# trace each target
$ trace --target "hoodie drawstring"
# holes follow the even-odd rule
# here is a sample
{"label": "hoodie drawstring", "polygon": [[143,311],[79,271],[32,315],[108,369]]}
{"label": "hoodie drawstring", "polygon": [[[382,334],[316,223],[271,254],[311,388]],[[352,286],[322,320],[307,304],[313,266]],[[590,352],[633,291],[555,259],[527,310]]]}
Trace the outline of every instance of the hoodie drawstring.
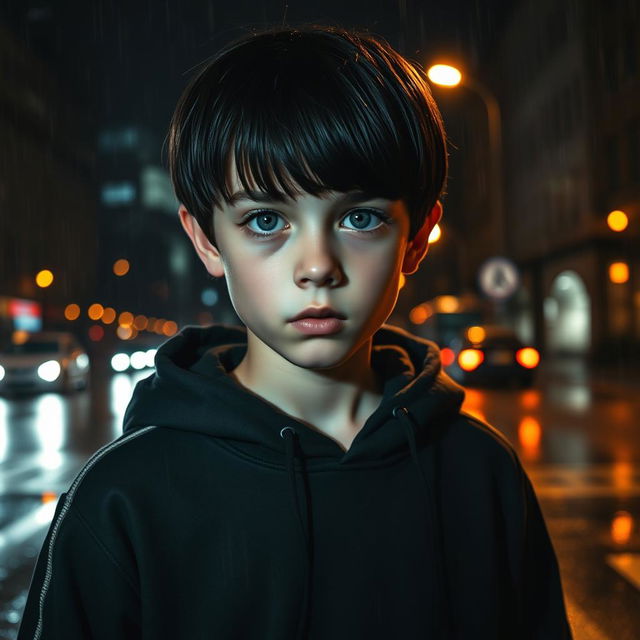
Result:
{"label": "hoodie drawstring", "polygon": [[[448,597],[444,572],[443,546],[437,508],[432,488],[435,484],[426,481],[418,456],[414,427],[407,407],[394,407],[392,414],[404,427],[412,458],[417,470],[419,482],[424,494],[423,507],[432,545],[432,554],[437,580],[437,592],[434,596],[434,614],[439,618],[434,620],[435,637],[447,640],[449,630],[448,617]],[[291,427],[286,426],[280,432],[280,436],[285,440],[286,461],[290,482],[292,498],[299,525],[299,529],[305,551],[305,576],[302,608],[295,640],[304,640],[307,636],[312,573],[313,546],[311,514],[306,473],[302,473],[304,487],[303,491],[305,518],[303,518],[298,497],[298,486],[295,470],[296,444],[297,432]],[[428,446],[433,480],[435,476],[435,458],[434,445]],[[300,455],[301,464],[304,465],[304,457]]]}
{"label": "hoodie drawstring", "polygon": [[444,570],[444,553],[437,507],[433,489],[435,485],[435,448],[432,442],[428,448],[430,462],[432,483],[427,483],[418,457],[414,426],[407,407],[395,407],[392,412],[393,416],[405,427],[405,432],[413,460],[418,473],[419,482],[424,494],[424,499],[422,503],[425,513],[426,521],[432,544],[432,555],[435,567],[437,582],[437,592],[434,596],[434,614],[440,618],[434,621],[435,625],[435,637],[447,639],[449,629],[448,612],[448,596]]}
{"label": "hoodie drawstring", "polygon": [[[280,436],[285,440],[286,462],[290,480],[291,492],[300,532],[305,550],[305,576],[302,609],[299,620],[296,640],[304,640],[307,635],[308,618],[311,586],[313,547],[311,515],[309,504],[308,488],[306,482],[306,475],[303,471],[304,495],[304,506],[307,517],[303,519],[298,498],[298,490],[295,470],[296,442],[297,432],[291,427],[284,427],[280,432]],[[301,464],[304,464],[303,456],[300,456]]]}

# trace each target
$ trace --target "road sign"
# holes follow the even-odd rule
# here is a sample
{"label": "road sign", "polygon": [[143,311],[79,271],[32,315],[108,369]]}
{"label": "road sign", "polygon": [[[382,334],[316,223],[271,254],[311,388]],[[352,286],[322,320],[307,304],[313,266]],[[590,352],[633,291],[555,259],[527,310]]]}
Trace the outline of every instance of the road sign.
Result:
{"label": "road sign", "polygon": [[502,257],[493,257],[484,262],[480,268],[478,277],[480,289],[489,297],[498,300],[504,300],[514,294],[520,283],[520,277],[519,272],[515,264],[509,259]]}

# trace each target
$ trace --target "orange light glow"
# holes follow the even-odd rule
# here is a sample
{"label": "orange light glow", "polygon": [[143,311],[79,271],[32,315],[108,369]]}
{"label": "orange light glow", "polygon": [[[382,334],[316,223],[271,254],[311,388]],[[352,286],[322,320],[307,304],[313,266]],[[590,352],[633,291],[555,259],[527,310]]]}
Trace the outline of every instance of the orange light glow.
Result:
{"label": "orange light glow", "polygon": [[536,349],[529,347],[524,348],[520,349],[516,352],[516,359],[520,365],[526,368],[531,369],[537,367],[540,361],[540,357],[539,353]]}
{"label": "orange light glow", "polygon": [[81,311],[79,305],[75,304],[76,303],[71,303],[66,306],[64,311],[64,315],[67,320],[72,321],[76,320],[79,316]]}
{"label": "orange light glow", "polygon": [[458,356],[458,365],[465,371],[474,371],[484,360],[484,354],[482,351],[475,349],[463,349]]}
{"label": "orange light glow", "polygon": [[41,502],[44,504],[56,501],[58,497],[56,493],[50,492],[43,492],[41,496]]}
{"label": "orange light glow", "polygon": [[12,343],[16,345],[24,344],[28,340],[29,334],[27,331],[21,330],[17,330],[12,333]]}
{"label": "orange light glow", "polygon": [[95,321],[100,320],[104,312],[104,308],[100,303],[95,303],[91,305],[88,310],[87,314],[90,319]]}
{"label": "orange light glow", "polygon": [[611,282],[619,284],[626,283],[629,279],[629,268],[627,263],[621,262],[612,263],[609,267],[609,277]]}
{"label": "orange light glow", "polygon": [[428,244],[432,244],[436,243],[440,240],[442,233],[439,224],[436,224],[430,233],[428,240]]}
{"label": "orange light glow", "polygon": [[124,276],[129,272],[130,268],[130,264],[128,260],[123,258],[116,261],[113,266],[113,271],[116,276]]}
{"label": "orange light glow", "polygon": [[607,219],[607,223],[609,228],[615,232],[619,232],[623,231],[627,228],[628,224],[628,218],[627,214],[623,211],[619,210],[614,210],[609,213]]}
{"label": "orange light glow", "polygon": [[469,341],[473,343],[480,343],[485,339],[486,335],[486,331],[482,327],[478,326],[473,326],[468,328],[466,332],[466,336]]}
{"label": "orange light glow", "polygon": [[521,445],[527,454],[529,458],[536,456],[539,451],[542,430],[538,420],[529,416],[525,416],[520,422],[518,428],[518,438]]}
{"label": "orange light glow", "polygon": [[520,398],[520,402],[522,406],[525,410],[532,410],[537,409],[540,405],[541,400],[541,396],[540,392],[536,389],[527,389],[521,393]]}
{"label": "orange light glow", "polygon": [[169,336],[173,336],[178,330],[178,324],[173,321],[166,321],[163,326],[162,331],[164,335]]}
{"label": "orange light glow", "polygon": [[127,311],[123,311],[125,312],[120,313],[118,320],[119,325],[123,327],[131,327],[133,324],[134,317],[132,313]]}
{"label": "orange light glow", "polygon": [[411,310],[409,316],[410,320],[413,324],[418,325],[423,324],[429,316],[427,309],[422,305],[418,305]]}
{"label": "orange light glow", "polygon": [[436,303],[438,311],[442,313],[454,313],[458,311],[460,304],[458,299],[454,296],[446,295],[442,295],[437,298]]}
{"label": "orange light glow", "polygon": [[614,543],[619,545],[623,545],[628,543],[633,532],[634,526],[634,519],[630,513],[626,511],[617,511],[613,519],[611,525],[611,537]]}
{"label": "orange light glow", "polygon": [[45,288],[51,285],[54,279],[53,273],[49,269],[45,269],[38,272],[35,278],[36,285],[42,288]]}
{"label": "orange light glow", "polygon": [[446,347],[441,350],[441,361],[443,366],[450,366],[455,360],[455,353],[450,347]]}
{"label": "orange light glow", "polygon": [[406,277],[404,273],[401,273],[400,276],[398,285],[398,289],[400,290],[405,286],[406,282]]}
{"label": "orange light glow", "polygon": [[148,325],[148,320],[146,316],[142,315],[137,315],[133,321],[133,325],[137,330],[141,331],[146,329]]}
{"label": "orange light glow", "polygon": [[108,325],[114,322],[117,315],[115,310],[111,307],[105,307],[103,313],[103,314],[101,319],[103,323]]}

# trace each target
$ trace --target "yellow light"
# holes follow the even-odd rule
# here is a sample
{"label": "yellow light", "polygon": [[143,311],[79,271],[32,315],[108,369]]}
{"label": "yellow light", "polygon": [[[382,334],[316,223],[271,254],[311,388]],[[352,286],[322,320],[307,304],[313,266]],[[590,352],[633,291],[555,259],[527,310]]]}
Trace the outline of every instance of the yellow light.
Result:
{"label": "yellow light", "polygon": [[461,368],[465,371],[473,371],[484,361],[484,354],[482,351],[475,349],[463,349],[458,356],[458,362]]}
{"label": "yellow light", "polygon": [[611,526],[611,536],[615,544],[623,545],[629,542],[634,526],[634,520],[631,514],[626,511],[618,511],[613,518]]}
{"label": "yellow light", "polygon": [[429,236],[428,241],[429,244],[433,244],[437,242],[441,237],[442,233],[439,224],[436,224],[433,228]]}
{"label": "yellow light", "polygon": [[626,229],[628,225],[628,218],[627,214],[623,211],[619,210],[614,210],[609,213],[607,219],[607,223],[610,229],[617,232],[620,232]]}
{"label": "yellow light", "polygon": [[405,286],[406,282],[406,277],[403,272],[402,274],[401,272],[398,285],[398,289],[400,290]]}
{"label": "yellow light", "polygon": [[611,282],[620,284],[625,283],[629,280],[629,268],[627,263],[621,262],[613,263],[609,266],[609,277]]}
{"label": "yellow light", "polygon": [[66,305],[64,313],[66,319],[70,321],[76,320],[79,316],[81,311],[79,305],[74,303]]}
{"label": "yellow light", "polygon": [[115,275],[119,276],[123,276],[128,273],[130,268],[130,264],[128,260],[123,258],[116,261],[113,266],[113,271]]}
{"label": "yellow light", "polygon": [[526,368],[532,369],[539,365],[540,359],[539,352],[535,349],[530,347],[526,347],[518,350],[516,354],[516,359],[520,365]]}
{"label": "yellow light", "polygon": [[458,311],[459,307],[459,303],[458,299],[454,296],[443,295],[438,297],[436,302],[438,311],[442,313],[454,313]]}
{"label": "yellow light", "polygon": [[118,321],[120,326],[127,327],[131,327],[134,319],[133,314],[127,311],[123,311],[119,316]]}
{"label": "yellow light", "polygon": [[484,340],[486,335],[486,331],[482,327],[478,326],[468,327],[466,334],[467,334],[467,338],[470,342],[475,343],[479,343]]}
{"label": "yellow light", "polygon": [[51,285],[53,281],[54,277],[52,271],[45,269],[38,272],[35,278],[36,283],[40,288],[45,288]]}
{"label": "yellow light", "polygon": [[88,317],[92,320],[96,321],[100,319],[104,313],[104,309],[102,305],[98,303],[93,303],[89,308],[87,312]]}
{"label": "yellow light", "polygon": [[116,317],[116,313],[114,309],[110,307],[105,307],[104,311],[101,319],[104,324],[109,324],[113,323]]}
{"label": "yellow light", "polygon": [[462,74],[458,69],[449,65],[437,64],[430,67],[427,72],[428,79],[435,84],[442,86],[453,87],[457,86],[462,81]]}

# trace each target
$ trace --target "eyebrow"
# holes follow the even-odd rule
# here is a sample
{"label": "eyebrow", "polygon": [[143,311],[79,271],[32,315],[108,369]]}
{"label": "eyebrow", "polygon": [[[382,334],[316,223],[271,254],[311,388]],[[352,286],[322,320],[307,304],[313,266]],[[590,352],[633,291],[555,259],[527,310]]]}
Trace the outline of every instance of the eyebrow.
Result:
{"label": "eyebrow", "polygon": [[[229,206],[234,206],[240,201],[247,200],[262,203],[269,203],[273,202],[284,203],[292,200],[284,194],[278,195],[259,191],[247,190],[240,190],[231,195],[229,202]],[[336,204],[350,204],[356,202],[371,200],[380,198],[387,199],[381,196],[377,196],[362,190],[353,190],[342,194],[336,201]]]}

